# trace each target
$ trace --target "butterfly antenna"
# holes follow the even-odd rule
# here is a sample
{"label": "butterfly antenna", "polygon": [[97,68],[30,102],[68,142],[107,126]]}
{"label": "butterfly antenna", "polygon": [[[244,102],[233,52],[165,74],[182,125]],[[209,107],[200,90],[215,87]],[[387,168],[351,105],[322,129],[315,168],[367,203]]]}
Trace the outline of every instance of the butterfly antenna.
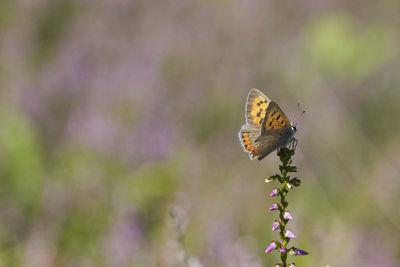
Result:
{"label": "butterfly antenna", "polygon": [[[290,117],[292,118],[296,118],[297,120],[298,115],[295,114],[298,112],[294,112],[293,116]],[[300,102],[297,102],[297,110],[301,109],[300,108]],[[295,122],[295,120],[292,121]]]}
{"label": "butterfly antenna", "polygon": [[300,113],[294,118],[293,122],[295,123],[299,117],[305,113],[306,111],[306,109],[304,109],[300,112],[302,113]]}

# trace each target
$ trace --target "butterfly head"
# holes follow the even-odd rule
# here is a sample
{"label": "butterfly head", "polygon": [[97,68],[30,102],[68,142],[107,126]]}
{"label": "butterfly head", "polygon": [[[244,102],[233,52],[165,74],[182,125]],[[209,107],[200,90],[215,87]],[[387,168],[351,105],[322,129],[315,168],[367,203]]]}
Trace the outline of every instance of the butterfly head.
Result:
{"label": "butterfly head", "polygon": [[297,123],[292,123],[291,126],[292,131],[295,133],[297,132]]}

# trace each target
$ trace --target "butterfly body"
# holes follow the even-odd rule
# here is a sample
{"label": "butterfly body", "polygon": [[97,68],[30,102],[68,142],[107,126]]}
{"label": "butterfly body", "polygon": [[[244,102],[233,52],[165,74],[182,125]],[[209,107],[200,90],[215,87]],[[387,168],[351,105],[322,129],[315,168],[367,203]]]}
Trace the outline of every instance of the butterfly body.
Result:
{"label": "butterfly body", "polygon": [[263,93],[256,89],[251,89],[248,96],[247,100],[245,116],[246,116],[246,124],[244,124],[239,132],[239,137],[244,151],[249,153],[251,159],[257,158],[260,161],[273,151],[290,143],[295,140],[294,135],[296,131],[295,125],[292,125],[286,116],[277,104],[266,97]]}

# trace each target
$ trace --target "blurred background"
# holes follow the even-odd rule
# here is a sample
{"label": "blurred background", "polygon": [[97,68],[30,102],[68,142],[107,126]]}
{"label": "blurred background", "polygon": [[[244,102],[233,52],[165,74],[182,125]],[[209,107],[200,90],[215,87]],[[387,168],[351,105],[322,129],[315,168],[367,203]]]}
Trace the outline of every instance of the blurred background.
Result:
{"label": "blurred background", "polygon": [[299,142],[294,160],[302,186],[289,194],[289,209],[294,218],[289,227],[297,237],[291,244],[308,251],[310,255],[288,259],[300,266],[377,266],[392,267],[400,265],[400,103],[400,4],[398,0],[376,1],[313,0],[299,1],[233,1],[27,0],[1,0],[0,8],[0,266],[181,266],[182,248],[176,239],[177,231],[167,210],[174,208],[185,236],[186,253],[192,266],[271,266],[278,261],[278,254],[264,255],[264,249],[278,234],[271,232],[271,225],[277,214],[266,211],[273,201],[267,197],[274,186],[263,182],[265,178],[277,172],[279,163],[275,152],[261,162],[250,161],[247,154],[242,152],[237,134],[244,121],[245,100],[251,87],[258,88],[280,105],[291,119],[297,111],[297,101],[309,111],[299,119],[297,138]]}

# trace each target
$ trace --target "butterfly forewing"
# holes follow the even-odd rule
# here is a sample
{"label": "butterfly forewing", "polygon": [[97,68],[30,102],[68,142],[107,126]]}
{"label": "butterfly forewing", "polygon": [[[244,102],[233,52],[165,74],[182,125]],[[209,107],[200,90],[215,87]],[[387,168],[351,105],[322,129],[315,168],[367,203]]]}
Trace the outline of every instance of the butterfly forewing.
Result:
{"label": "butterfly forewing", "polygon": [[271,100],[261,92],[255,88],[251,89],[247,98],[246,109],[246,122],[251,125],[261,126],[262,125],[262,121],[265,116],[268,107]]}
{"label": "butterfly forewing", "polygon": [[282,129],[291,127],[290,121],[284,113],[280,108],[275,102],[271,102],[268,106],[265,116],[262,121],[262,124],[261,135],[269,132],[270,131]]}

